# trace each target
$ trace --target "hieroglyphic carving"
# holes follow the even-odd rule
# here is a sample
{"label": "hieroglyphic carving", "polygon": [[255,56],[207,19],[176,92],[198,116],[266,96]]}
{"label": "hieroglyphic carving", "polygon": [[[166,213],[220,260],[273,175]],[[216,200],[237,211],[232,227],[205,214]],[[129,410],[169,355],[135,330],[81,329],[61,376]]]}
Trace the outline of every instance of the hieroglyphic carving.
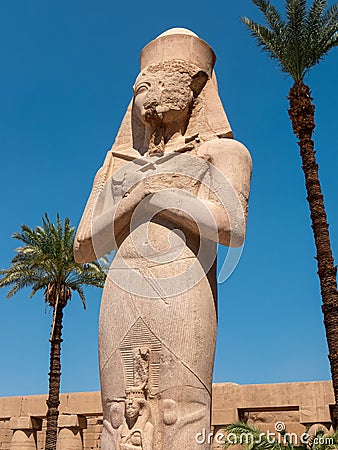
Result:
{"label": "hieroglyphic carving", "polygon": [[124,363],[126,383],[126,391],[137,388],[144,391],[146,396],[149,394],[153,396],[158,392],[159,374],[159,364],[161,348],[161,343],[146,325],[140,317],[128,332],[120,345],[119,349]]}

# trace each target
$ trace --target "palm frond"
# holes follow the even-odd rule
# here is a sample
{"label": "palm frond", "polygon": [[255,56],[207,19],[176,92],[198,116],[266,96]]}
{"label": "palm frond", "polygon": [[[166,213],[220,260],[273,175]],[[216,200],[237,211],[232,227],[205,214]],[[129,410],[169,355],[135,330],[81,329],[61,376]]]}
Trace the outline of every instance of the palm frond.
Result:
{"label": "palm frond", "polygon": [[249,450],[283,450],[286,448],[278,442],[278,439],[274,439],[264,433],[258,428],[252,425],[245,423],[241,422],[237,422],[232,424],[227,425],[225,428],[227,434],[225,446],[224,448],[228,448],[234,445],[239,445],[237,444],[245,445],[245,448]]}
{"label": "palm frond", "polygon": [[329,27],[337,25],[338,17],[338,3],[334,4],[330,7],[328,9],[323,16],[323,24],[324,24]]}
{"label": "palm frond", "polygon": [[[32,290],[30,296],[31,299],[39,290],[45,290],[47,289],[49,284],[50,284],[50,278],[47,276],[41,276],[38,281],[33,284],[32,286]],[[45,296],[45,301],[47,300]]]}
{"label": "palm frond", "polygon": [[327,11],[322,18],[322,27],[321,32],[318,36],[318,51],[317,58],[320,59],[322,52],[326,54],[330,49],[337,45],[338,31],[338,4],[333,4]]}
{"label": "palm frond", "polygon": [[74,286],[71,282],[69,285],[69,286],[71,289],[77,292],[82,302],[84,308],[86,311],[86,300],[85,296],[84,291],[81,285],[75,283]]}
{"label": "palm frond", "polygon": [[84,272],[76,275],[72,275],[69,282],[72,284],[85,285],[98,287],[103,288],[105,279],[105,277],[98,273],[87,271],[89,272]]}
{"label": "palm frond", "polygon": [[247,27],[250,31],[251,35],[255,38],[258,46],[262,47],[263,50],[269,54],[272,59],[279,59],[276,49],[276,39],[274,33],[264,26],[256,23],[246,17],[242,17],[241,20]]}
{"label": "palm frond", "polygon": [[264,14],[268,26],[260,25],[245,17],[241,19],[249,29],[252,35],[256,39],[257,43],[272,59],[277,61],[282,71],[290,75],[297,82],[302,80],[312,67],[319,63],[333,47],[338,46],[338,4],[333,5],[326,11],[328,0],[314,0],[307,11],[306,0],[286,0],[286,19],[284,19],[277,9],[267,0],[251,0]]}
{"label": "palm frond", "polygon": [[308,31],[309,35],[314,35],[319,33],[322,25],[326,22],[323,19],[324,11],[328,4],[327,0],[315,0],[310,7],[308,13],[306,17],[306,27]]}
{"label": "palm frond", "polygon": [[268,24],[273,31],[277,34],[279,34],[283,32],[285,28],[285,23],[281,15],[277,9],[267,0],[252,0],[253,3],[261,10],[265,17]]}
{"label": "palm frond", "polygon": [[289,26],[296,32],[303,32],[305,20],[306,20],[306,0],[286,0],[286,14],[288,21]]}
{"label": "palm frond", "polygon": [[79,264],[74,261],[73,250],[75,231],[67,217],[63,222],[58,213],[56,217],[56,222],[53,224],[46,213],[42,219],[42,226],[38,226],[33,229],[23,223],[20,232],[13,233],[12,237],[23,244],[15,250],[17,254],[13,257],[10,268],[0,270],[0,287],[10,287],[7,297],[11,297],[20,290],[27,287],[32,287],[31,298],[39,291],[44,290],[46,300],[52,307],[55,302],[54,293],[59,292],[62,286],[78,292],[85,308],[85,298],[82,286],[103,287],[106,276],[98,262],[86,264]]}

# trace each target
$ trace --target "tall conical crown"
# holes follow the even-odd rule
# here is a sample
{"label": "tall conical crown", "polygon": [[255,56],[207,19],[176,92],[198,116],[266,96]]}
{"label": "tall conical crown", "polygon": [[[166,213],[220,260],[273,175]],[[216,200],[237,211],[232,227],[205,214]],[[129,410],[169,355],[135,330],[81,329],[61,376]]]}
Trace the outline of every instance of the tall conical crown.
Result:
{"label": "tall conical crown", "polygon": [[216,59],[215,53],[209,45],[194,33],[187,29],[181,28],[173,28],[163,33],[144,47],[140,56],[141,71],[149,65],[171,60],[182,60],[193,64],[207,73],[211,79],[213,69]]}

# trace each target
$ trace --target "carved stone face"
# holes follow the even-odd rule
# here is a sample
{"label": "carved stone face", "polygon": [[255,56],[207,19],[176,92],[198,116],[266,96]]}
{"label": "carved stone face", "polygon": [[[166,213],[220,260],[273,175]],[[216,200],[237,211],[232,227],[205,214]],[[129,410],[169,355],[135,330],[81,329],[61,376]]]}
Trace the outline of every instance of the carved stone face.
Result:
{"label": "carved stone face", "polygon": [[153,73],[145,70],[137,77],[134,88],[134,108],[137,115],[144,125],[149,124],[155,126],[161,122],[165,124],[182,120],[184,120],[187,116],[193,100],[193,93],[191,87],[192,77],[186,72],[171,72],[167,70],[159,70]]}
{"label": "carved stone face", "polygon": [[138,402],[134,400],[127,400],[126,403],[126,417],[130,419],[135,419],[139,416],[140,410],[140,406]]}

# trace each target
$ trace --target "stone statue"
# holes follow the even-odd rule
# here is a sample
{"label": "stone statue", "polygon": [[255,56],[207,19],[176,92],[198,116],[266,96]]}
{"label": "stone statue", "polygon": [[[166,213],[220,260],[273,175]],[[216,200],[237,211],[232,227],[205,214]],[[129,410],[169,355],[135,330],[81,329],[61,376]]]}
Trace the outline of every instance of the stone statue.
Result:
{"label": "stone statue", "polygon": [[76,261],[84,264],[115,250],[115,256],[109,268],[101,306],[99,330],[99,356],[104,424],[101,445],[102,450],[177,450],[210,449],[210,444],[197,443],[196,435],[210,428],[211,392],[217,321],[216,253],[218,243],[231,247],[240,247],[244,242],[251,171],[251,159],[245,147],[233,138],[231,129],[218,95],[216,79],[213,70],[216,56],[208,44],[187,29],[171,29],[151,42],[141,52],[141,69],[134,86],[134,96],[123,120],[117,137],[94,181],[93,187],[76,236],[74,251]]}

